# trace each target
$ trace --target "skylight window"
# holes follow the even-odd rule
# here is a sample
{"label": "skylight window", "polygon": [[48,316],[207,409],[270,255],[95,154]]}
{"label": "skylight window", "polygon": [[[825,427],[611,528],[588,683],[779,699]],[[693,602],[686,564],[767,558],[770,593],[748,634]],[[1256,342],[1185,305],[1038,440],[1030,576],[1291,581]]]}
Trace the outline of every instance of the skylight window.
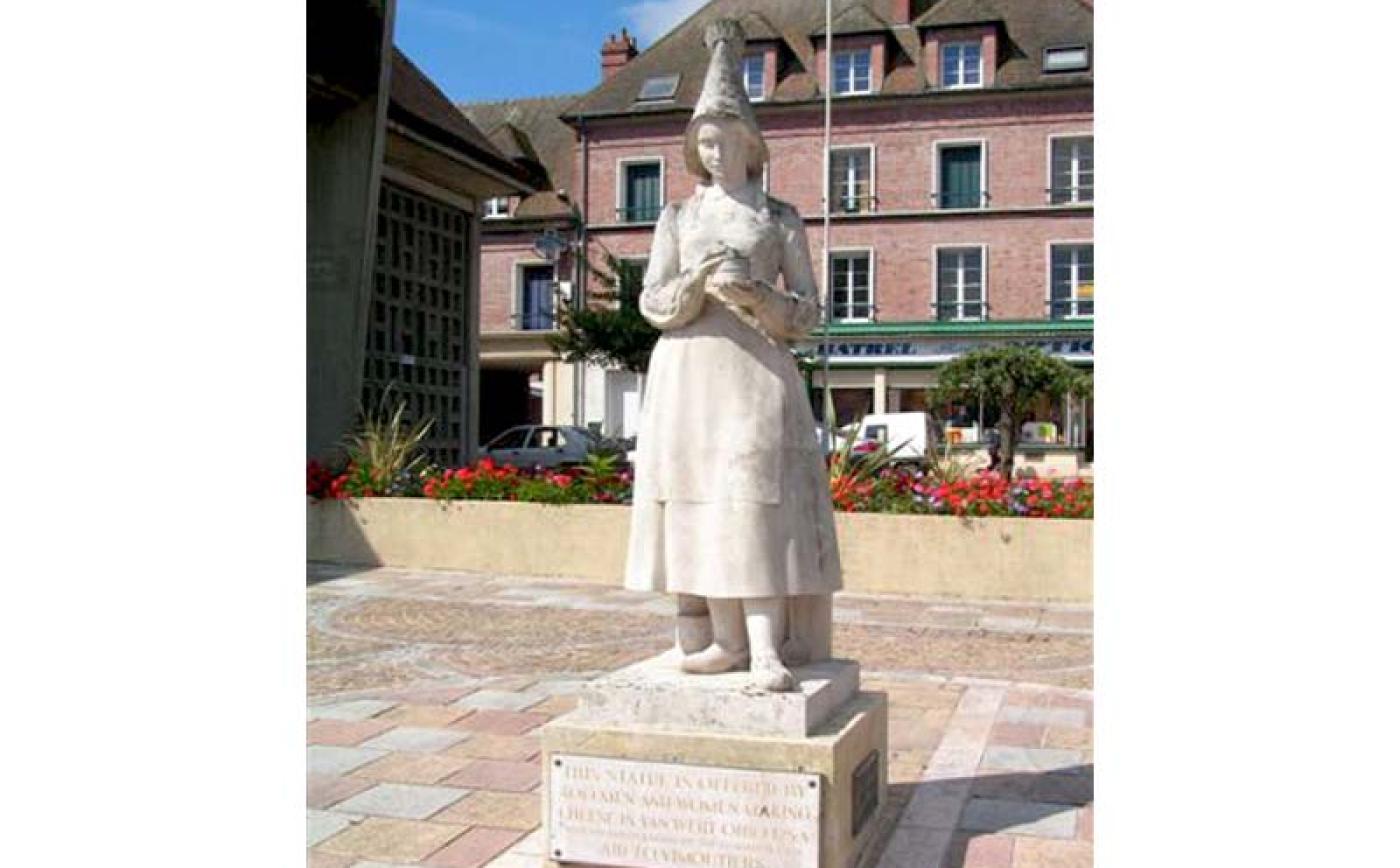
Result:
{"label": "skylight window", "polygon": [[1047,73],[1081,71],[1087,70],[1089,66],[1089,51],[1087,45],[1075,45],[1046,48],[1044,52],[1043,71]]}
{"label": "skylight window", "polygon": [[649,102],[669,100],[674,98],[680,78],[679,73],[660,76],[653,76],[646,79],[641,88],[636,99],[640,102]]}

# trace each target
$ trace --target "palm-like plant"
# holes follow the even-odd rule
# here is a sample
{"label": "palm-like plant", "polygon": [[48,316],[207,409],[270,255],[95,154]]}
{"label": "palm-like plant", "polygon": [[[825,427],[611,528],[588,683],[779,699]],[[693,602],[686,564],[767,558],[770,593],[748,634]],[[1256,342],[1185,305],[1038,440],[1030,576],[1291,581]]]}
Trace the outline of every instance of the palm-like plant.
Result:
{"label": "palm-like plant", "polygon": [[388,404],[391,390],[385,389],[373,411],[361,409],[358,429],[346,438],[345,445],[352,466],[376,493],[387,493],[392,487],[405,487],[426,464],[428,459],[421,449],[421,444],[435,422],[434,417],[426,417],[410,425],[405,422],[406,402],[401,400],[390,410]]}

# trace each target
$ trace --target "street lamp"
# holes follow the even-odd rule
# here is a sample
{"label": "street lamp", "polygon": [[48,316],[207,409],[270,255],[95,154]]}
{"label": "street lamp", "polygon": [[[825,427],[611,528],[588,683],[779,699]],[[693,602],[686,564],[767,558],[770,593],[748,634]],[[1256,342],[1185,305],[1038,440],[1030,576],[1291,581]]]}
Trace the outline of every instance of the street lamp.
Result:
{"label": "street lamp", "polygon": [[[553,273],[552,295],[556,297],[563,295],[558,273],[558,261],[564,252],[572,248],[572,243],[552,227],[543,231],[533,243],[533,248],[537,254],[549,262]],[[583,416],[582,363],[573,363],[572,406],[573,424],[581,425]],[[572,302],[575,294],[573,285],[569,284],[565,300]]]}

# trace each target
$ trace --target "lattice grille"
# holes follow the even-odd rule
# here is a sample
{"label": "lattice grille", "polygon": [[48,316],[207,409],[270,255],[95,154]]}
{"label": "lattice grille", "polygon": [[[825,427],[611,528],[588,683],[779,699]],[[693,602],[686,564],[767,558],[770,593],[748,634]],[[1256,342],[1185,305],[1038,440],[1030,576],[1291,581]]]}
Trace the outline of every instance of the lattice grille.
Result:
{"label": "lattice grille", "polygon": [[410,422],[430,416],[436,420],[423,445],[433,461],[445,466],[460,464],[466,457],[467,324],[466,308],[469,273],[468,247],[469,214],[387,181],[383,183],[379,206],[373,295],[369,314],[362,399],[366,407],[375,407],[383,390],[393,385],[392,405],[405,400]]}

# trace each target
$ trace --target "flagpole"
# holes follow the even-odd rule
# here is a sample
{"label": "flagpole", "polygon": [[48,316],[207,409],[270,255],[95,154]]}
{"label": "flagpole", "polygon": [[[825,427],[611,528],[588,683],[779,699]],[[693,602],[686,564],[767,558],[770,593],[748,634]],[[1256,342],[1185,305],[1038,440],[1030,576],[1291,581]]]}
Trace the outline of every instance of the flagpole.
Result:
{"label": "flagpole", "polygon": [[830,376],[830,326],[834,305],[834,298],[831,285],[831,266],[830,255],[831,119],[833,78],[832,37],[832,0],[825,0],[825,76],[824,99],[824,141],[823,176],[821,186],[823,215],[822,248],[822,283],[824,299],[820,350],[822,355],[823,375],[823,422],[826,429],[826,439],[829,446],[834,445],[835,431],[834,406],[832,402]]}

